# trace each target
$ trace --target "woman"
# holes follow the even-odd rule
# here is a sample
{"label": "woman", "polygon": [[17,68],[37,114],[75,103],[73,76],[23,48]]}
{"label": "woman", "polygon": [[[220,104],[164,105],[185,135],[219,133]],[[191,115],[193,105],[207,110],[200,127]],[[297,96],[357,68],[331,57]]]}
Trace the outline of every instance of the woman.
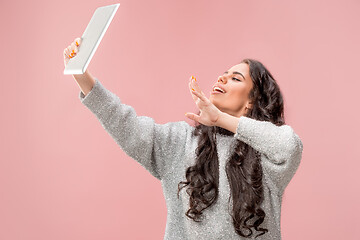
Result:
{"label": "woman", "polygon": [[[161,181],[168,211],[166,228],[164,239],[281,239],[280,218],[282,196],[286,187],[294,175],[301,161],[303,146],[301,140],[291,126],[285,124],[283,98],[278,85],[268,70],[258,61],[251,59],[244,59],[241,63],[232,67],[218,78],[208,99],[201,90],[195,78],[190,79],[189,86],[192,96],[199,109],[198,114],[186,113],[187,117],[197,122],[194,128],[184,121],[157,124],[152,118],[145,116],[138,116],[132,107],[123,103],[115,94],[105,88],[98,79],[93,77],[88,71],[81,75],[73,75],[80,88],[79,99],[98,119],[104,128],[127,154],[143,166],[155,177]],[[64,52],[65,65],[79,50],[81,39],[77,38]]]}

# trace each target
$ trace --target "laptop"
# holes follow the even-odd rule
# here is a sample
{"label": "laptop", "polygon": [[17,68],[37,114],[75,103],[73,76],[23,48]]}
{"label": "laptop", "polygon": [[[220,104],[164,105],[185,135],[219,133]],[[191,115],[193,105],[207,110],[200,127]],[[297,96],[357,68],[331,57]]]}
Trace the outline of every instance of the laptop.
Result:
{"label": "laptop", "polygon": [[117,10],[121,3],[116,3],[118,4],[109,5],[97,8],[94,13],[83,34],[81,38],[82,41],[79,47],[77,54],[72,58],[70,58],[64,70],[64,75],[71,74],[83,74],[86,70],[101,41],[113,18]]}

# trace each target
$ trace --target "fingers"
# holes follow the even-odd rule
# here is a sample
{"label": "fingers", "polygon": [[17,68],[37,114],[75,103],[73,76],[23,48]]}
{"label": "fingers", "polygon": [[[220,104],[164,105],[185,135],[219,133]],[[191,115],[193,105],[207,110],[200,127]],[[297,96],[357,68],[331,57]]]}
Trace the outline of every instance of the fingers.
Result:
{"label": "fingers", "polygon": [[[191,76],[189,80],[189,87],[191,91],[196,91],[201,92],[200,88],[197,84],[196,82],[195,84],[196,78],[192,76]],[[194,100],[196,100],[195,98]]]}
{"label": "fingers", "polygon": [[67,58],[72,58],[78,53],[79,49],[79,47],[82,41],[81,42],[81,38],[75,38],[75,39],[68,47],[64,49],[64,57]]}
{"label": "fingers", "polygon": [[197,81],[196,80],[196,78],[192,76],[190,78],[190,86],[192,90],[199,90],[199,86],[193,82]]}
{"label": "fingers", "polygon": [[204,96],[202,96],[204,95],[196,91],[192,91],[192,95],[193,94],[199,98],[203,101],[206,101],[208,99]]}
{"label": "fingers", "polygon": [[69,57],[68,56],[68,52],[67,48],[65,48],[63,53],[65,58]]}
{"label": "fingers", "polygon": [[[189,83],[190,84],[188,84],[190,92],[192,93],[192,92],[196,90],[194,89],[193,88],[191,83],[191,79]],[[199,98],[195,95],[193,94],[191,94],[194,101],[195,101]]]}
{"label": "fingers", "polygon": [[200,86],[199,86],[195,77],[191,76],[192,80],[191,81],[192,88],[199,92],[199,93],[203,94],[203,93],[200,88]]}
{"label": "fingers", "polygon": [[[194,78],[190,81],[190,87],[193,93],[194,92],[199,93],[194,95],[199,98],[203,101],[207,101],[207,99],[205,95],[198,84],[195,77],[191,76]],[[196,100],[195,98],[194,100]]]}
{"label": "fingers", "polygon": [[70,46],[69,45],[70,49],[70,58],[74,57],[78,51],[77,47],[75,43],[76,42],[72,42]]}
{"label": "fingers", "polygon": [[191,90],[192,95],[193,93],[193,99],[196,101],[199,97],[202,101],[206,101],[207,99],[204,94],[201,90],[199,86],[196,81],[196,78],[192,76],[190,78],[189,87]]}
{"label": "fingers", "polygon": [[82,41],[81,38],[77,37],[79,38],[75,38],[74,43],[75,41],[76,46],[79,46],[80,45]]}
{"label": "fingers", "polygon": [[192,120],[199,122],[200,120],[200,116],[192,113],[185,113],[185,116]]}
{"label": "fingers", "polygon": [[73,56],[71,46],[72,45],[68,46],[69,47],[65,48],[64,53],[64,57],[68,58],[72,58]]}
{"label": "fingers", "polygon": [[[193,90],[192,81],[192,75],[189,80],[188,86],[189,86],[190,93],[193,93],[191,92],[195,90],[194,88]],[[196,95],[192,94],[191,95],[192,97],[195,102],[199,101],[198,100],[198,97]]]}

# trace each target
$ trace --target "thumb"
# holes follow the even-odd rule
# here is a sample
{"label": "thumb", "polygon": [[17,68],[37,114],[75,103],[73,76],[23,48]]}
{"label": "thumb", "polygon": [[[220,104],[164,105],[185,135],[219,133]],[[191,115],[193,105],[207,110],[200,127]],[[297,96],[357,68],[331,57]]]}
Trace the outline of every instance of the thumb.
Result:
{"label": "thumb", "polygon": [[200,116],[197,115],[192,113],[185,113],[185,116],[192,120],[199,122]]}

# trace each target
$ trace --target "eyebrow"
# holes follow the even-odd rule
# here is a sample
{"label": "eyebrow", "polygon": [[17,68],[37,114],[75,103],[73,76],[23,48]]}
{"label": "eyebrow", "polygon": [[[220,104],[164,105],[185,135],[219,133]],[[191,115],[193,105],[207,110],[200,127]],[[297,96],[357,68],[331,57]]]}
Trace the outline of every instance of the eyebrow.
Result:
{"label": "eyebrow", "polygon": [[[237,74],[242,76],[245,81],[245,78],[243,74],[239,72],[235,71],[233,71],[233,74]],[[224,74],[228,73],[228,71],[225,71]]]}

